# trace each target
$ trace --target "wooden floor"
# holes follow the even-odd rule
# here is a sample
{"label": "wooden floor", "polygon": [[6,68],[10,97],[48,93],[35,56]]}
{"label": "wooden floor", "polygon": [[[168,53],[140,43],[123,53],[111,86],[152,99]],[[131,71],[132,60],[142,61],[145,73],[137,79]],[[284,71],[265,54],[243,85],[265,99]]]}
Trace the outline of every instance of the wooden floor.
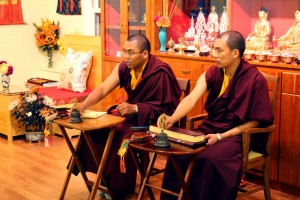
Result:
{"label": "wooden floor", "polygon": [[[53,136],[47,148],[44,143],[29,143],[22,138],[16,139],[12,142],[8,142],[5,138],[0,137],[0,200],[16,200],[20,199],[25,200],[58,200],[65,177],[67,171],[66,166],[70,157],[70,153],[64,140],[63,137]],[[72,176],[70,182],[68,189],[66,193],[65,200],[86,200],[89,194],[81,176]],[[297,197],[276,191],[272,190],[272,200],[300,200],[300,197]],[[260,200],[264,199],[263,192],[258,192],[242,200]],[[159,177],[151,180],[154,184],[160,184],[161,178],[161,174]],[[71,140],[75,143],[78,138],[74,138]],[[136,199],[137,195],[136,195],[128,199]],[[159,194],[157,191],[156,195],[159,200]],[[159,164],[163,164],[162,158]],[[139,186],[137,185],[136,191],[138,191]],[[96,199],[100,199],[97,194]]]}

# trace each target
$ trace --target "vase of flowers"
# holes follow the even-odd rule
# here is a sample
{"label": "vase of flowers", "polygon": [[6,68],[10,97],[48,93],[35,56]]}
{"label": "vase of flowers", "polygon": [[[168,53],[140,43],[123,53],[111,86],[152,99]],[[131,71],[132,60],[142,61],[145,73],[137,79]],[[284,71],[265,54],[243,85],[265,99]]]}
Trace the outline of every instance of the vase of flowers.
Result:
{"label": "vase of flowers", "polygon": [[162,17],[156,16],[154,20],[155,20],[156,24],[159,28],[159,32],[158,36],[160,45],[160,52],[165,52],[166,50],[165,44],[166,44],[167,37],[166,28],[170,26],[171,24],[169,17],[163,16]]}
{"label": "vase of flowers", "polygon": [[1,80],[3,89],[8,89],[10,85],[10,75],[12,75],[13,71],[13,66],[9,64],[8,65],[6,61],[0,61],[0,70],[2,74],[1,76]]}
{"label": "vase of flowers", "polygon": [[47,19],[42,19],[41,21],[41,25],[37,25],[36,23],[33,23],[36,29],[35,38],[36,42],[36,46],[43,51],[47,53],[48,67],[53,67],[53,59],[52,61],[53,55],[53,51],[58,50],[61,45],[61,41],[59,39],[59,22],[56,23]]}
{"label": "vase of flowers", "polygon": [[26,93],[21,93],[20,98],[14,101],[9,104],[9,110],[11,110],[11,114],[17,122],[25,127],[26,134],[26,138],[30,141],[39,141],[43,140],[45,125],[46,127],[46,118],[56,114],[56,110],[52,108],[54,105],[53,99],[52,99],[47,96],[42,96],[38,92],[38,88],[33,88],[30,92]]}

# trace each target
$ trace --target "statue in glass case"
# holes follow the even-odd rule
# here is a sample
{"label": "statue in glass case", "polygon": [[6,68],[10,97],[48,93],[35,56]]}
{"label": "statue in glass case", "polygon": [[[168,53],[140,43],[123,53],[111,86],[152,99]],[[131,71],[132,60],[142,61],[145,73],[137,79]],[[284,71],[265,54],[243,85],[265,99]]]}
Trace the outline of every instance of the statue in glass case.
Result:
{"label": "statue in glass case", "polygon": [[282,36],[278,38],[277,42],[278,46],[279,49],[283,50],[283,49],[287,50],[298,51],[300,50],[300,10],[299,8],[296,12],[295,10],[295,21],[291,27],[288,30],[285,35]]}
{"label": "statue in glass case", "polygon": [[219,33],[219,29],[220,25],[218,21],[218,15],[216,11],[214,10],[216,9],[215,6],[212,6],[211,8],[211,12],[208,17],[207,28],[207,35],[206,42],[213,42],[216,38]]}
{"label": "statue in glass case", "polygon": [[266,8],[262,7],[259,11],[259,19],[256,23],[255,26],[254,31],[249,34],[246,39],[246,49],[253,50],[268,50],[270,47],[269,37],[271,33],[271,25],[268,19],[267,18],[268,14],[268,10]]}

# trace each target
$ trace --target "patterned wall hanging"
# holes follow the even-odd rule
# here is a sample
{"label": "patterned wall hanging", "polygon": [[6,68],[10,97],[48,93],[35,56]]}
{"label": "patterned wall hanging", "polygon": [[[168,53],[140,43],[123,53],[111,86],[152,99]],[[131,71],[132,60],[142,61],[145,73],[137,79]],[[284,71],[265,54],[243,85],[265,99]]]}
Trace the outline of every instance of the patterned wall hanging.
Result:
{"label": "patterned wall hanging", "polygon": [[0,24],[4,25],[9,24],[24,24],[23,17],[22,13],[21,0],[0,0]]}
{"label": "patterned wall hanging", "polygon": [[57,8],[56,12],[60,14],[67,15],[81,15],[81,0],[58,0]]}

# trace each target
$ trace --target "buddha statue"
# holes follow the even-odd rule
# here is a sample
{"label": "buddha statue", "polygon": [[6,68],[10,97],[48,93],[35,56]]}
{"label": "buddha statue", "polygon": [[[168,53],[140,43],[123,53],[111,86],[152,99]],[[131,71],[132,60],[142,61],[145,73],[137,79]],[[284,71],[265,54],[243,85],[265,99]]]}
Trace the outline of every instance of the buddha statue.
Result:
{"label": "buddha statue", "polygon": [[277,44],[279,49],[283,50],[284,49],[290,51],[300,51],[300,9],[297,9],[299,10],[295,11],[295,21],[291,27],[288,30],[285,35],[282,36],[277,39]]}
{"label": "buddha statue", "polygon": [[251,50],[268,50],[270,45],[269,42],[269,37],[271,33],[271,25],[267,18],[268,14],[268,12],[266,8],[262,7],[259,11],[259,19],[256,23],[255,26],[254,31],[249,34],[246,39],[246,49]]}

